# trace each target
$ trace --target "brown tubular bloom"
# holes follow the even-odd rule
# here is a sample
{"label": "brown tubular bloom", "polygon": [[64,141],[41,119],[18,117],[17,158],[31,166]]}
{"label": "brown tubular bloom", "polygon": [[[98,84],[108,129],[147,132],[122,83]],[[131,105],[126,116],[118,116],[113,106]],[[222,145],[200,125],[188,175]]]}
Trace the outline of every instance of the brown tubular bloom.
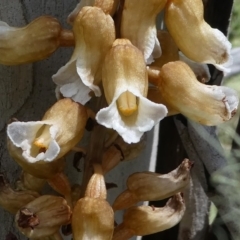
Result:
{"label": "brown tubular bloom", "polygon": [[169,197],[181,191],[188,185],[190,178],[190,171],[193,163],[186,159],[179,165],[179,167],[172,171],[167,174],[161,174],[150,172],[145,172],[135,173],[129,176],[127,181],[127,185],[128,189],[118,196],[113,205],[113,209],[116,210],[125,209],[130,207],[140,201],[152,201],[161,200]]}
{"label": "brown tubular bloom", "polygon": [[211,86],[200,83],[196,78],[194,73],[188,65],[180,61],[166,63],[161,69],[157,85],[161,96],[164,102],[173,109],[181,113],[190,119],[201,124],[208,125],[217,125],[226,121],[232,118],[236,112],[239,100],[237,92],[227,87],[219,86]]}
{"label": "brown tubular bloom", "polygon": [[181,194],[177,194],[169,200],[163,208],[157,208],[149,206],[144,206],[132,207],[126,211],[125,215],[124,213],[123,223],[116,227],[114,233],[113,240],[126,240],[130,238],[135,235],[142,236],[152,234],[158,232],[163,231],[172,227],[179,223],[182,218],[185,211],[185,206],[184,201]]}
{"label": "brown tubular bloom", "polygon": [[30,23],[26,26],[21,28],[17,28],[11,27],[4,23],[0,24],[1,31],[0,38],[0,64],[9,65],[15,65],[28,63],[38,61],[46,58],[52,54],[60,45],[65,45],[69,46],[74,44],[74,40],[73,35],[70,31],[66,30],[63,31],[60,24],[58,20],[50,16],[41,16]]}
{"label": "brown tubular bloom", "polygon": [[0,206],[11,213],[16,214],[17,211],[25,205],[30,202],[39,197],[39,194],[37,192],[28,190],[18,191],[13,190],[10,186],[5,180],[2,174],[0,176]]}
{"label": "brown tubular bloom", "polygon": [[74,240],[87,240],[91,239],[100,240],[111,240],[113,232],[114,226],[114,216],[112,208],[106,200],[106,188],[103,175],[102,174],[102,170],[100,165],[95,165],[94,168],[95,172],[91,178],[89,182],[85,193],[85,197],[80,199],[76,204],[73,211],[72,220],[72,224],[73,234]]}
{"label": "brown tubular bloom", "polygon": [[36,239],[45,237],[50,236],[57,232],[61,225],[68,224],[70,220],[71,215],[71,211],[65,200],[61,197],[44,195],[27,204],[18,211],[15,218],[15,221],[20,232],[29,238]]}

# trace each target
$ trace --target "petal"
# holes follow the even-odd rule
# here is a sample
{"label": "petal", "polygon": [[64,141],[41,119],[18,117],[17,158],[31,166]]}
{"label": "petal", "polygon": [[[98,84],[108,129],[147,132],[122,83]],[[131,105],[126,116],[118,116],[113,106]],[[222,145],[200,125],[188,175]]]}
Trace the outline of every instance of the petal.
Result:
{"label": "petal", "polygon": [[89,101],[92,98],[89,94],[91,90],[85,85],[83,83],[77,72],[76,65],[76,60],[70,60],[66,65],[59,69],[59,70],[56,74],[52,76],[53,81],[59,86],[60,91],[64,97],[72,98],[75,102],[80,102],[78,103],[84,104]]}
{"label": "petal", "polygon": [[[139,100],[138,109],[137,113],[131,116],[127,117],[122,116],[119,112],[116,103],[118,96],[113,101],[107,108],[104,108],[99,111],[96,116],[96,120],[102,125],[108,128],[112,128],[118,132],[120,136],[121,135],[125,142],[130,143],[135,143],[140,141],[140,139],[144,132],[151,130],[154,125],[164,118],[167,114],[167,110],[165,106],[161,104],[157,104],[152,102],[145,98],[139,95]],[[134,94],[134,91],[132,91],[128,90]]]}

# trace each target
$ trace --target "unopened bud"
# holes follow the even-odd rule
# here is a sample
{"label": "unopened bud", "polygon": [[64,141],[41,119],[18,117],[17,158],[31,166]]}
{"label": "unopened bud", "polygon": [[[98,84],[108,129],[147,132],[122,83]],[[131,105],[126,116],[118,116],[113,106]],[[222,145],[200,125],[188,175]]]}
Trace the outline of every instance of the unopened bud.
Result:
{"label": "unopened bud", "polygon": [[95,172],[88,183],[84,198],[81,198],[76,204],[74,208],[72,218],[72,222],[73,236],[75,240],[87,240],[91,239],[102,240],[111,240],[113,232],[114,226],[114,216],[112,208],[106,200],[106,188],[103,175],[102,174],[102,170],[100,165],[94,165],[94,170]]}
{"label": "unopened bud", "polygon": [[50,236],[57,232],[61,225],[69,223],[71,215],[71,210],[64,198],[55,196],[44,195],[40,197],[29,203],[20,209],[17,213],[15,219],[17,226],[21,233],[30,238],[35,239],[41,238],[45,237]]}
{"label": "unopened bud", "polygon": [[176,169],[172,171],[167,174],[161,174],[150,172],[145,172],[135,173],[129,176],[127,181],[127,185],[128,189],[118,196],[113,205],[113,209],[116,210],[125,209],[130,207],[140,201],[152,201],[161,200],[169,197],[177,193],[182,191],[188,184],[190,179],[190,170],[192,166],[192,162],[187,159],[185,159]]}

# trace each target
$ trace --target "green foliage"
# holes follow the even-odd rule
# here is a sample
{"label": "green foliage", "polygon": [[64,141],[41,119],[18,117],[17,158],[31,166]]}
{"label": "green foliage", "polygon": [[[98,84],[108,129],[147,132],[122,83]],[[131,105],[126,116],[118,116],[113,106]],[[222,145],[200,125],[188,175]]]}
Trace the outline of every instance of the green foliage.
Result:
{"label": "green foliage", "polygon": [[240,46],[240,13],[240,0],[235,0],[233,8],[232,16],[231,21],[229,32],[229,38],[233,45],[234,46]]}

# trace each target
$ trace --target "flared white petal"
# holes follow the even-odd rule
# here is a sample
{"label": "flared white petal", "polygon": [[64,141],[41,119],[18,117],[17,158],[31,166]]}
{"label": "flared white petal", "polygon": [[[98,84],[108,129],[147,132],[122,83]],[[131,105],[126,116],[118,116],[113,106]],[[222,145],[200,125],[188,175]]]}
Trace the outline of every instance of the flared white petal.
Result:
{"label": "flared white petal", "polygon": [[138,111],[132,115],[127,117],[123,116],[118,110],[117,106],[116,101],[120,95],[124,90],[118,93],[115,97],[111,104],[107,107],[102,109],[97,113],[96,118],[98,123],[108,128],[111,128],[115,130],[121,135],[125,142],[130,143],[135,143],[139,142],[144,132],[151,130],[154,125],[155,125],[167,115],[167,108],[163,105],[154,103],[143,97],[134,91],[134,90],[126,89],[138,97]]}
{"label": "flared white petal", "polygon": [[76,102],[80,102],[78,103],[84,104],[89,101],[92,98],[89,94],[91,90],[91,89],[84,84],[78,74],[76,64],[76,60],[70,60],[66,65],[61,68],[60,68],[58,72],[52,76],[53,81],[56,83],[59,88],[60,93],[65,97],[71,98]]}
{"label": "flared white petal", "polygon": [[[7,130],[7,134],[12,143],[17,147],[21,148],[22,150],[22,155],[28,162],[33,163],[42,160],[47,161],[51,161],[56,158],[60,151],[60,148],[58,144],[55,139],[58,129],[53,125],[44,121],[37,121],[35,122],[14,122],[8,125]],[[39,148],[33,149],[33,142],[36,138],[38,132],[41,128],[49,126],[49,136],[51,139],[48,148],[45,152],[39,152]]]}

